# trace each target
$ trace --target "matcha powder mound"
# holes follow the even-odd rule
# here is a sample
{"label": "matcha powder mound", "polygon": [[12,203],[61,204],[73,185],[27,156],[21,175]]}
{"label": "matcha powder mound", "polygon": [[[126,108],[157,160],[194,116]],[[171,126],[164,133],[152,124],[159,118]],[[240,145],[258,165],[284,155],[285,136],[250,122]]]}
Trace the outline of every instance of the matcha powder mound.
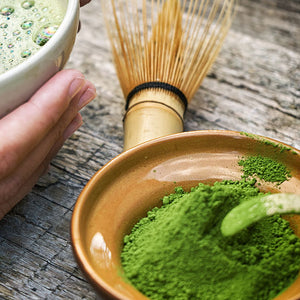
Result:
{"label": "matcha powder mound", "polygon": [[256,176],[262,180],[269,182],[276,183],[279,185],[291,177],[290,171],[282,164],[269,158],[259,155],[257,156],[250,156],[244,159],[241,159],[238,164],[243,167],[243,173],[244,173],[243,177],[246,178]]}
{"label": "matcha powder mound", "polygon": [[164,197],[162,207],[149,211],[147,216],[135,225],[131,233],[124,238],[124,246],[121,256],[122,264],[126,278],[140,291],[151,299],[190,299],[213,300],[233,299],[237,300],[272,299],[294,281],[300,268],[300,240],[291,230],[288,222],[278,216],[273,216],[255,224],[230,238],[224,238],[220,231],[221,222],[229,210],[248,198],[262,194],[255,186],[255,179],[249,180],[244,179],[240,181],[228,181],[218,182],[211,186],[200,184],[188,193],[177,187],[174,194]]}

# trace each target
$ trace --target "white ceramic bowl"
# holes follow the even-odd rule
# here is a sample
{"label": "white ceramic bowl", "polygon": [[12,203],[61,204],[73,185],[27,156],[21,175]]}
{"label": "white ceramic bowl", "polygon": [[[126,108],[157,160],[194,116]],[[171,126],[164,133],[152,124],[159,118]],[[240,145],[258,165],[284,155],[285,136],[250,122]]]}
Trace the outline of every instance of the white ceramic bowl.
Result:
{"label": "white ceramic bowl", "polygon": [[27,59],[22,63],[4,73],[0,74],[0,118],[2,117],[29,99],[39,87],[57,72],[63,68],[68,59],[74,44],[78,27],[79,19],[79,0],[60,0],[65,7],[65,16],[59,28],[52,38],[35,54],[31,57]]}

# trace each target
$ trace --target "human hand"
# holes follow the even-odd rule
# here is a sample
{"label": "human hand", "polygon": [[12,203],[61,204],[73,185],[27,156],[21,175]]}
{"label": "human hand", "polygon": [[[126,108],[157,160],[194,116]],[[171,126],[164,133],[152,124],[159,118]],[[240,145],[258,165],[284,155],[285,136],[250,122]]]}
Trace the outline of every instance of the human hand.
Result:
{"label": "human hand", "polygon": [[95,86],[84,78],[84,77],[79,71],[73,70],[64,70],[59,72],[47,82],[32,96],[30,100],[0,120],[0,206],[0,219],[30,191],[41,175],[45,173],[49,166],[51,160],[56,154],[62,146],[65,140],[82,125],[82,119],[79,110],[91,101],[96,95]]}

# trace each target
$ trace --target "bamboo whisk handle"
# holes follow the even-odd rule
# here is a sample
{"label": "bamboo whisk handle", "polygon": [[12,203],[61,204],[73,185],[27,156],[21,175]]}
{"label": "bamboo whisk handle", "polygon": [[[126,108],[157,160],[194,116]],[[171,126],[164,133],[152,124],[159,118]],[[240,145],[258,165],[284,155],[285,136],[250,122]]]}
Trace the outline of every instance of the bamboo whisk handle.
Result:
{"label": "bamboo whisk handle", "polygon": [[131,100],[124,118],[124,151],[146,141],[163,136],[175,133],[183,132],[183,118],[185,107],[179,97],[174,94],[167,91],[159,90],[150,90],[142,91],[134,96]]}

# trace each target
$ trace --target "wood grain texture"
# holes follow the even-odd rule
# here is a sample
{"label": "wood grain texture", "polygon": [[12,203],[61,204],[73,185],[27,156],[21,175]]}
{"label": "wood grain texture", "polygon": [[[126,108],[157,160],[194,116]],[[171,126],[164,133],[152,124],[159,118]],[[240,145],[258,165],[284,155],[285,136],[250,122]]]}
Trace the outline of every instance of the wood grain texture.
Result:
{"label": "wood grain texture", "polygon": [[[122,151],[123,137],[122,120],[124,109],[124,100],[118,84],[102,19],[99,1],[95,0],[81,10],[82,27],[78,35],[75,47],[67,67],[81,70],[97,87],[98,97],[83,110],[84,125],[66,143],[53,162],[49,173],[40,180],[31,193],[0,222],[0,299],[95,299],[94,292],[81,273],[73,257],[69,234],[72,211],[78,195],[87,182],[96,171]],[[300,149],[300,0],[241,0],[234,23],[223,48],[215,64],[192,101],[185,116],[185,130],[226,129],[250,132],[273,138]]]}

